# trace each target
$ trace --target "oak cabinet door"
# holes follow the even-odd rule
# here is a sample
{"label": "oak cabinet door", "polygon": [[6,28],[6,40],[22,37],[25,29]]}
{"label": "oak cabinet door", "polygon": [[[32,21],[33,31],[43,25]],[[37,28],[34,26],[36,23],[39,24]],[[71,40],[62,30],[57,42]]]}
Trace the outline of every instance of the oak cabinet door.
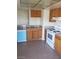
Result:
{"label": "oak cabinet door", "polygon": [[39,39],[38,36],[38,32],[39,31],[35,30],[33,32],[33,38],[34,40],[38,40]]}
{"label": "oak cabinet door", "polygon": [[39,38],[42,38],[42,29],[39,29]]}
{"label": "oak cabinet door", "polygon": [[31,10],[31,17],[41,17],[41,10]]}
{"label": "oak cabinet door", "polygon": [[57,38],[55,40],[55,51],[58,52],[56,53],[60,55],[61,53],[61,40]]}
{"label": "oak cabinet door", "polygon": [[52,16],[55,17],[61,17],[61,8],[56,8],[52,10]]}
{"label": "oak cabinet door", "polygon": [[61,8],[57,8],[56,11],[56,15],[57,17],[61,17]]}
{"label": "oak cabinet door", "polygon": [[28,30],[27,33],[28,40],[32,40],[32,30]]}

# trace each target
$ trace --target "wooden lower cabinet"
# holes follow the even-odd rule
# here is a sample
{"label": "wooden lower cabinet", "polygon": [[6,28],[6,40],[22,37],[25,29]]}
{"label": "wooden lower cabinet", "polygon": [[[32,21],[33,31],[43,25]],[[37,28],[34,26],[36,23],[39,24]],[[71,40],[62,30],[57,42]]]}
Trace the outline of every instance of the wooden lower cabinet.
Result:
{"label": "wooden lower cabinet", "polygon": [[27,37],[30,41],[32,38],[32,30],[30,28],[27,32]]}
{"label": "wooden lower cabinet", "polygon": [[38,36],[38,30],[36,30],[32,31],[33,35],[32,34],[33,38],[31,38],[35,40],[39,39]]}
{"label": "wooden lower cabinet", "polygon": [[41,37],[42,39],[42,29],[38,28],[30,28],[32,29],[28,29],[27,34],[28,40],[40,40]]}
{"label": "wooden lower cabinet", "polygon": [[58,55],[61,55],[61,38],[57,36],[55,38],[55,50]]}
{"label": "wooden lower cabinet", "polygon": [[42,29],[39,29],[38,33],[38,37],[41,38],[42,38]]}

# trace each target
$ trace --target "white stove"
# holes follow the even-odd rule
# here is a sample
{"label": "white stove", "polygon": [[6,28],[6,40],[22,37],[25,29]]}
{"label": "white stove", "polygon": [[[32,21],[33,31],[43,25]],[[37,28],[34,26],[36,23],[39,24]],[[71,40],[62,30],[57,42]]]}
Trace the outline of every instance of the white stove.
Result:
{"label": "white stove", "polygon": [[53,49],[55,49],[54,45],[55,41],[55,35],[57,32],[61,32],[57,30],[52,28],[53,29],[47,29],[46,39],[46,43]]}

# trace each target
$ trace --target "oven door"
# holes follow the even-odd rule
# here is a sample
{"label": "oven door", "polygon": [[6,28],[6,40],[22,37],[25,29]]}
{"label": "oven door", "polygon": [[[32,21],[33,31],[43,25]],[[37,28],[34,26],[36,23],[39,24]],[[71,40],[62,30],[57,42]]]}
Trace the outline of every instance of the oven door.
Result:
{"label": "oven door", "polygon": [[47,35],[46,43],[53,49],[56,49],[54,47],[54,43],[53,34],[52,34],[48,32]]}
{"label": "oven door", "polygon": [[48,37],[51,41],[52,39],[52,35],[48,33]]}

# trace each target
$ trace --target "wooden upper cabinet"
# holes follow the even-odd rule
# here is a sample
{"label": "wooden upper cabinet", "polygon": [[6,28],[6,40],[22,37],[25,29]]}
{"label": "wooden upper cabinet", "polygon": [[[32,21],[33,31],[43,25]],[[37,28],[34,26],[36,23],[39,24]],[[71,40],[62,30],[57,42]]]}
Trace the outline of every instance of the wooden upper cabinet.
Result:
{"label": "wooden upper cabinet", "polygon": [[61,8],[54,8],[56,9],[51,9],[49,14],[50,16],[49,17],[49,21],[57,22],[55,21],[57,20],[52,20],[52,17],[61,17]]}
{"label": "wooden upper cabinet", "polygon": [[53,17],[61,17],[61,8],[54,8],[56,9],[51,9],[50,12],[50,19]]}
{"label": "wooden upper cabinet", "polygon": [[53,17],[52,12],[53,14],[53,10],[50,10],[50,14],[49,12],[50,17],[49,20]]}
{"label": "wooden upper cabinet", "polygon": [[55,17],[61,17],[61,8],[56,8],[52,10],[52,16]]}
{"label": "wooden upper cabinet", "polygon": [[31,10],[31,17],[41,17],[41,10]]}

